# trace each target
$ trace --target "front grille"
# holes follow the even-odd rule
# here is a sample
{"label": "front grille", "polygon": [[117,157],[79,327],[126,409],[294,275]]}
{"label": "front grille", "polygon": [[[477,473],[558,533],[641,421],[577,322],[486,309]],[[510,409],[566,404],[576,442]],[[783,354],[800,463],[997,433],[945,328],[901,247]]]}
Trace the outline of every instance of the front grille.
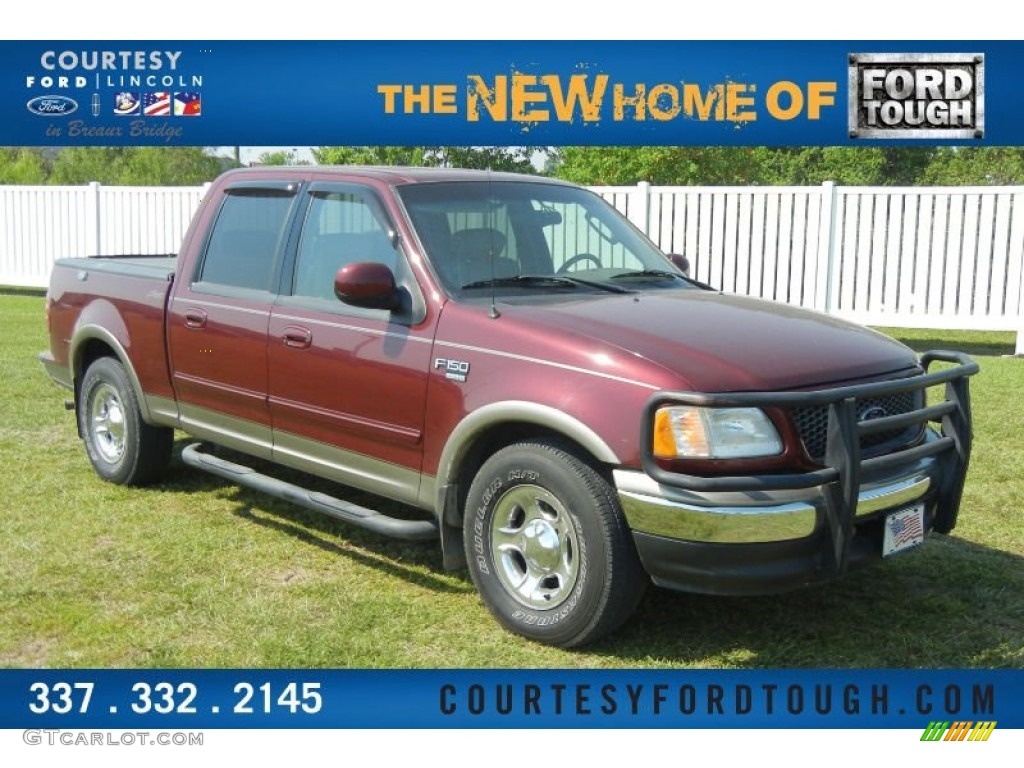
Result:
{"label": "front grille", "polygon": [[[815,406],[803,408],[793,408],[791,413],[799,434],[810,457],[819,464],[824,461],[827,439],[828,417],[828,406]],[[864,416],[873,411],[879,416],[892,416],[908,412],[922,407],[922,394],[919,390],[876,397],[857,398],[856,405],[857,420],[864,420]],[[874,455],[910,444],[918,439],[923,429],[921,425],[915,424],[907,428],[880,432],[860,437],[860,447],[862,456]]]}

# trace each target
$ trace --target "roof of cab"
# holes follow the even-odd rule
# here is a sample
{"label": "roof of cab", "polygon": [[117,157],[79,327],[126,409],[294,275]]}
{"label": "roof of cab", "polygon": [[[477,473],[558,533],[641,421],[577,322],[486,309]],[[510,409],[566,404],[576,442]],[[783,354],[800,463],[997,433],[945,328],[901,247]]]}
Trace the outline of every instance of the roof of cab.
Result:
{"label": "roof of cab", "polygon": [[567,182],[545,176],[471,169],[394,166],[258,166],[253,168],[233,169],[224,175],[259,175],[262,179],[276,173],[285,178],[295,176],[308,177],[311,173],[320,179],[333,175],[372,179],[391,185],[461,181],[465,182],[478,181],[527,181],[572,186]]}

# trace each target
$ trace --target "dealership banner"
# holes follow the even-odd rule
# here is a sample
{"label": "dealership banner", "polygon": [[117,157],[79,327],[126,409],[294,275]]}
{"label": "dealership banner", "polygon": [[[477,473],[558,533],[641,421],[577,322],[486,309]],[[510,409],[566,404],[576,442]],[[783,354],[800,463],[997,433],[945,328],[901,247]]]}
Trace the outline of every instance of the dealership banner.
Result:
{"label": "dealership banner", "polygon": [[47,729],[328,728],[683,728],[918,729],[922,740],[987,740],[995,729],[1024,729],[1024,671],[960,670],[233,670],[0,670],[0,729]]}
{"label": "dealership banner", "polygon": [[1024,69],[1024,43],[961,41],[623,41],[60,41],[13,42],[0,49],[1,144],[26,146],[109,145],[845,145],[934,143],[993,145],[1024,144],[1024,104],[1015,85]]}

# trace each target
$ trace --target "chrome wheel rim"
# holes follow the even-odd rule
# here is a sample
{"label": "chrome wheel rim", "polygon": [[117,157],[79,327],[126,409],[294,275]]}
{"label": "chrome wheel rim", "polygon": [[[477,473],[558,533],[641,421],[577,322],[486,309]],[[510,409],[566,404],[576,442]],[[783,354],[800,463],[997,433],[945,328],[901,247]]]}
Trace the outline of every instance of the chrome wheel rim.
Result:
{"label": "chrome wheel rim", "polygon": [[97,387],[92,399],[90,413],[92,428],[92,443],[103,460],[109,463],[115,463],[121,459],[125,450],[125,422],[124,409],[117,392],[111,385],[104,383]]}
{"label": "chrome wheel rim", "polygon": [[555,496],[537,485],[522,485],[509,490],[497,502],[491,530],[491,544],[498,576],[505,589],[520,603],[533,609],[552,609],[563,603],[571,594],[578,580],[580,554],[575,526],[568,512]]}

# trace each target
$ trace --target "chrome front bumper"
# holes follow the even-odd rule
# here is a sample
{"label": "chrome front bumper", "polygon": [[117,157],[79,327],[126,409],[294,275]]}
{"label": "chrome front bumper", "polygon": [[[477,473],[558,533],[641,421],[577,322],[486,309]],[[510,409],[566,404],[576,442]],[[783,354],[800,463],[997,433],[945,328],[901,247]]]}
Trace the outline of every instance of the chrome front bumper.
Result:
{"label": "chrome front bumper", "polygon": [[[633,531],[686,541],[725,544],[782,542],[813,536],[826,501],[818,488],[800,492],[736,492],[699,495],[676,487],[660,484],[641,471],[615,470],[613,476],[628,523]],[[905,506],[926,497],[935,485],[925,466],[921,466],[907,476],[862,483],[858,497],[856,520],[866,519],[879,512]]]}

